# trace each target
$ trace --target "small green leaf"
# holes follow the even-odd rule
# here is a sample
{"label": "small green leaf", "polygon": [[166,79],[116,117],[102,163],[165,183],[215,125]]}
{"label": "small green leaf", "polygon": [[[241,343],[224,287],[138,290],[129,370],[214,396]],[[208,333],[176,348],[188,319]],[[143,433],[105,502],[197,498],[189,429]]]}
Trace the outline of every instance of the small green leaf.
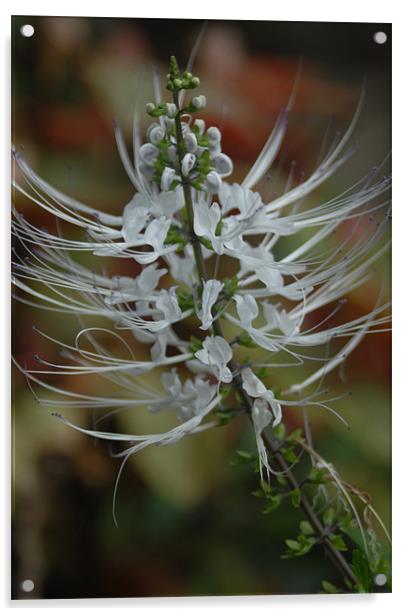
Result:
{"label": "small green leaf", "polygon": [[257,345],[253,340],[248,333],[243,331],[236,339],[238,344],[245,347],[250,348],[255,348],[258,346]]}
{"label": "small green leaf", "polygon": [[202,341],[194,336],[191,336],[190,339],[190,348],[193,353],[195,353],[204,347]]}
{"label": "small green leaf", "polygon": [[357,588],[359,592],[364,593],[368,593],[372,592],[373,586],[373,582],[372,575],[369,563],[367,558],[365,554],[362,550],[358,549],[354,549],[352,553],[352,569],[355,575],[358,580]]}
{"label": "small green leaf", "polygon": [[256,375],[259,379],[263,379],[267,377],[268,376],[268,372],[267,368],[264,367],[255,372]]}
{"label": "small green leaf", "polygon": [[178,289],[176,292],[177,297],[179,306],[182,311],[184,311],[194,309],[195,305],[194,304],[194,300],[192,294],[182,289]]}
{"label": "small green leaf", "polygon": [[216,411],[216,415],[219,421],[219,425],[225,425],[231,421],[236,415],[236,410],[234,409],[221,409]]}
{"label": "small green leaf", "polygon": [[266,514],[270,513],[276,509],[280,506],[282,500],[280,495],[269,495],[267,498],[267,505],[263,511],[261,513]]}
{"label": "small green leaf", "polygon": [[292,505],[296,508],[298,508],[300,506],[301,500],[301,490],[297,488],[298,489],[294,489],[290,494],[291,494],[291,499]]}
{"label": "small green leaf", "polygon": [[278,440],[283,441],[285,438],[286,434],[286,430],[285,426],[283,422],[282,422],[276,426],[274,430],[274,433]]}
{"label": "small green leaf", "polygon": [[285,542],[289,549],[292,551],[298,552],[301,548],[301,545],[298,541],[290,539],[286,539]]}
{"label": "small green leaf", "polygon": [[335,512],[334,508],[330,507],[328,507],[325,511],[323,515],[323,519],[324,523],[326,526],[331,527],[335,519]]}
{"label": "small green leaf", "polygon": [[331,583],[327,581],[323,580],[325,581],[322,581],[322,586],[324,591],[329,594],[334,594],[343,592]]}
{"label": "small green leaf", "polygon": [[231,387],[227,385],[225,385],[220,387],[219,391],[221,398],[222,402],[224,400],[230,395],[231,391]]}
{"label": "small green leaf", "polygon": [[287,440],[290,442],[295,442],[300,439],[300,438],[302,434],[302,430],[300,429],[298,429],[294,431],[287,437]]}
{"label": "small green leaf", "polygon": [[345,551],[348,549],[346,545],[342,536],[343,535],[337,534],[331,534],[330,537],[331,544],[338,550],[341,551]]}
{"label": "small green leaf", "polygon": [[310,523],[306,520],[302,520],[300,524],[300,531],[305,535],[310,535],[314,534],[314,530]]}
{"label": "small green leaf", "polygon": [[310,471],[308,476],[308,480],[310,483],[317,484],[321,484],[326,483],[328,482],[326,469],[325,469],[313,467]]}
{"label": "small green leaf", "polygon": [[278,474],[275,476],[278,483],[282,486],[287,486],[287,481],[284,474]]}
{"label": "small green leaf", "polygon": [[232,277],[225,278],[223,279],[224,287],[223,292],[226,298],[229,299],[235,294],[238,288],[239,281],[236,275]]}
{"label": "small green leaf", "polygon": [[287,462],[293,463],[297,461],[297,457],[292,447],[289,447],[282,450],[282,454]]}
{"label": "small green leaf", "polygon": [[[235,459],[231,463],[235,465],[242,464],[246,464],[254,462],[259,458],[254,454],[253,453],[241,450],[237,450],[235,453],[236,455]],[[264,493],[263,491],[263,495],[264,497]]]}

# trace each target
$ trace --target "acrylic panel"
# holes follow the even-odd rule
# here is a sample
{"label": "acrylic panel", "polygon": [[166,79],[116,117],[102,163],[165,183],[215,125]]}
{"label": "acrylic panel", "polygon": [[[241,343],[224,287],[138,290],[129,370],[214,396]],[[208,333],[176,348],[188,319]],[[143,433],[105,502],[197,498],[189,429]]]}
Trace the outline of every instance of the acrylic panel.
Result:
{"label": "acrylic panel", "polygon": [[12,596],[16,599],[37,599],[391,592],[390,371],[390,158],[391,24],[187,20],[20,16],[12,18],[13,266],[13,401]]}

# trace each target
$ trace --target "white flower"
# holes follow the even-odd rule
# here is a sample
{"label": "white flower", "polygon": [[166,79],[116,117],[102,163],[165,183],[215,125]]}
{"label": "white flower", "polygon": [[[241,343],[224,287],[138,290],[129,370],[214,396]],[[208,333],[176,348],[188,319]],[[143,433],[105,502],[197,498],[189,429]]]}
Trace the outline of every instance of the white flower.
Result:
{"label": "white flower", "polygon": [[271,425],[274,427],[279,424],[282,418],[281,406],[275,398],[273,392],[267,389],[260,379],[256,376],[250,368],[244,368],[241,372],[243,388],[249,396],[255,399],[252,405],[252,417],[256,438],[256,442],[260,460],[260,467],[261,477],[263,467],[267,468],[267,473],[271,471],[268,461],[267,452],[264,443],[262,434],[265,428]]}
{"label": "white flower", "polygon": [[182,316],[182,312],[179,306],[178,301],[176,294],[175,288],[171,288],[169,291],[164,289],[161,290],[158,295],[156,301],[156,308],[162,312],[164,316],[164,320],[169,323],[177,322]]}
{"label": "white flower", "polygon": [[207,203],[203,200],[198,200],[196,204],[194,204],[194,231],[197,236],[206,238],[211,242],[214,249],[218,254],[222,254],[222,245],[216,234],[216,230],[221,217],[220,206],[216,203],[214,203],[209,207]]}
{"label": "white flower", "polygon": [[272,426],[278,425],[282,418],[281,406],[271,391],[267,389],[260,379],[256,376],[250,368],[244,368],[241,373],[243,384],[243,388],[249,396],[259,399],[260,398],[264,400],[269,407],[272,415],[271,419],[274,419]]}
{"label": "white flower", "polygon": [[[348,145],[358,118],[361,102],[348,130],[326,154],[312,174],[295,185],[290,174],[282,194],[263,200],[255,188],[274,162],[284,139],[289,109],[283,111],[255,163],[240,183],[228,184],[225,179],[233,170],[233,162],[222,151],[222,136],[218,127],[207,127],[202,119],[180,114],[182,96],[174,102],[148,103],[149,114],[163,114],[147,128],[147,143],[142,144],[137,121],[134,127],[134,161],[130,158],[122,132],[116,123],[115,136],[119,154],[135,194],[125,208],[119,202],[112,213],[102,212],[67,195],[38,176],[15,150],[13,155],[23,181],[14,179],[14,190],[61,223],[61,229],[72,228],[77,232],[64,235],[54,229],[37,228],[16,211],[12,227],[19,249],[15,255],[13,282],[17,298],[30,305],[80,319],[80,330],[72,342],[55,340],[45,332],[36,332],[61,347],[63,356],[57,363],[37,357],[38,366],[29,369],[19,366],[33,389],[49,392],[50,397],[35,393],[41,405],[53,408],[125,409],[156,412],[172,410],[180,424],[160,434],[137,435],[88,430],[63,419],[67,424],[94,437],[127,443],[122,460],[147,446],[170,444],[214,425],[209,416],[220,404],[220,384],[231,383],[249,398],[261,468],[271,472],[262,432],[282,420],[281,404],[252,369],[256,366],[274,371],[304,363],[305,375],[300,381],[291,378],[282,405],[329,405],[302,394],[306,388],[317,383],[338,367],[369,331],[385,328],[387,305],[377,305],[370,313],[335,323],[325,316],[319,326],[310,327],[305,317],[328,309],[329,316],[342,307],[342,299],[370,279],[375,261],[386,251],[387,208],[390,179],[373,172],[337,195],[328,197],[317,191],[354,153]],[[49,375],[68,377],[92,375],[112,387],[112,394],[65,389],[47,381]],[[264,353],[251,355],[245,368],[232,356],[244,331]],[[125,261],[138,268],[136,277],[128,276],[129,266],[122,275],[111,277],[105,270],[105,258],[117,259],[117,270]],[[351,235],[338,240],[340,246],[322,245],[345,220],[352,227]],[[196,353],[190,337],[193,322],[199,330],[211,330]],[[148,346],[145,360],[135,357],[131,336]],[[144,375],[153,371],[160,373],[163,391],[149,385]],[[228,264],[230,279],[218,280],[224,255]],[[197,109],[206,103],[203,94],[191,99]],[[184,380],[178,374],[187,368],[198,376]],[[110,352],[105,340],[109,335],[120,352]],[[182,149],[176,137],[176,127],[184,140]],[[311,353],[309,348],[320,349],[325,345],[325,352]],[[292,236],[289,244],[280,240],[287,235]],[[378,218],[372,225],[368,215]],[[193,317],[186,328],[185,319]]]}
{"label": "white flower", "polygon": [[225,339],[219,336],[207,336],[203,343],[203,348],[195,353],[196,358],[202,363],[211,368],[217,378],[221,381],[227,383],[232,382],[232,373],[227,365],[232,358],[233,354],[230,346]]}
{"label": "white flower", "polygon": [[209,192],[210,193],[214,194],[219,192],[220,188],[221,188],[222,182],[220,175],[213,170],[208,173],[205,179],[205,187]]}
{"label": "white flower", "polygon": [[258,316],[259,310],[258,305],[255,299],[252,295],[247,294],[242,296],[240,295],[235,295],[234,299],[236,303],[237,311],[239,317],[240,323],[244,330],[248,330],[252,327],[252,323],[254,319]]}
{"label": "white flower", "polygon": [[139,241],[140,239],[140,232],[145,227],[150,214],[149,208],[144,205],[146,201],[144,197],[138,194],[135,194],[131,201],[125,206],[123,214],[123,221],[122,234],[126,242],[130,245]]}
{"label": "white flower", "polygon": [[182,161],[182,173],[185,177],[188,176],[194,167],[196,162],[196,157],[191,153],[187,153],[184,157]]}
{"label": "white flower", "polygon": [[212,308],[216,302],[220,293],[220,292],[223,287],[223,283],[217,280],[209,280],[205,282],[203,287],[202,302],[202,309],[198,315],[202,322],[200,329],[207,330],[211,325],[215,317],[212,314]]}

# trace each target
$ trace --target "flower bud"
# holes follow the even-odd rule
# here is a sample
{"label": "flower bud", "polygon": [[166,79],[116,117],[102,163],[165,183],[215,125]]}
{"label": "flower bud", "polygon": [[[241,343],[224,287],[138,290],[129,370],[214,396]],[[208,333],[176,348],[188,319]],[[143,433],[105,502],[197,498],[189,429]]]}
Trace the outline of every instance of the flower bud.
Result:
{"label": "flower bud", "polygon": [[165,167],[162,174],[161,179],[161,190],[164,191],[168,191],[172,182],[175,178],[176,174],[175,170],[169,167]]}
{"label": "flower bud", "polygon": [[188,123],[186,122],[181,122],[181,125],[182,133],[184,137],[188,134],[190,133],[190,127]]}
{"label": "flower bud", "polygon": [[158,149],[153,144],[149,143],[144,143],[139,150],[139,154],[143,162],[147,165],[152,165],[157,157],[158,153]]}
{"label": "flower bud", "polygon": [[158,125],[156,127],[152,128],[151,132],[150,130],[149,138],[152,144],[157,145],[163,140],[165,136],[165,130]]}
{"label": "flower bud", "polygon": [[185,139],[185,146],[188,152],[192,152],[193,154],[196,150],[197,148],[197,140],[195,136],[191,131],[190,133],[186,134]]}
{"label": "flower bud", "polygon": [[155,110],[155,106],[154,104],[150,102],[151,103],[147,103],[145,109],[146,107],[146,111],[148,114],[154,111]]}
{"label": "flower bud", "polygon": [[177,114],[177,106],[173,103],[166,103],[166,113],[167,117],[173,119]]}
{"label": "flower bud", "polygon": [[154,176],[155,171],[153,167],[153,166],[150,165],[144,162],[143,162],[138,165],[139,172],[140,171],[148,180],[152,180]]}
{"label": "flower bud", "polygon": [[177,78],[173,80],[173,83],[176,88],[180,88],[182,85],[182,81],[178,78]]}
{"label": "flower bud", "polygon": [[182,174],[187,177],[195,165],[196,161],[196,157],[191,153],[187,153],[184,157],[182,161]]}
{"label": "flower bud", "polygon": [[168,149],[168,158],[171,163],[176,163],[177,159],[177,151],[175,146],[173,145],[171,145]]}
{"label": "flower bud", "polygon": [[216,127],[209,127],[206,134],[210,144],[212,145],[216,145],[220,143],[221,139],[221,134],[220,130]]}
{"label": "flower bud", "polygon": [[174,126],[175,124],[175,120],[165,116],[163,118],[165,128],[168,133],[173,131]]}
{"label": "flower bud", "polygon": [[193,77],[191,80],[191,82],[192,86],[196,87],[200,85],[200,79],[197,77]]}
{"label": "flower bud", "polygon": [[222,183],[221,177],[219,175],[216,171],[212,171],[206,176],[204,185],[207,190],[212,193],[218,193],[221,187]]}
{"label": "flower bud", "polygon": [[191,103],[197,110],[203,109],[206,105],[207,101],[205,96],[204,95],[200,95],[192,98]]}
{"label": "flower bud", "polygon": [[200,119],[196,119],[194,122],[194,126],[196,126],[199,130],[199,135],[203,135],[205,130],[205,124],[204,120]]}
{"label": "flower bud", "polygon": [[150,138],[150,134],[152,130],[159,126],[161,126],[156,122],[152,122],[148,127],[146,130],[146,138],[149,142]]}
{"label": "flower bud", "polygon": [[212,164],[215,168],[215,169],[222,178],[231,174],[233,170],[233,164],[231,160],[226,154],[220,153],[215,156],[212,160]]}

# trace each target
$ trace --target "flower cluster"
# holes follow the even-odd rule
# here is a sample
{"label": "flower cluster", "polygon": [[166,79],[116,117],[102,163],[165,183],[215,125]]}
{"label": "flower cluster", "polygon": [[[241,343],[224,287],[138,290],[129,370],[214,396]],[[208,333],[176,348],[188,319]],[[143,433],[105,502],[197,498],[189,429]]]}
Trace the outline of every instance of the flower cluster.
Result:
{"label": "flower cluster", "polygon": [[[82,326],[73,343],[54,340],[62,349],[62,360],[56,363],[37,356],[37,369],[20,366],[40,403],[55,409],[90,408],[107,411],[128,408],[136,412],[174,411],[178,422],[169,432],[144,435],[122,434],[86,428],[59,417],[74,428],[98,438],[131,444],[119,454],[124,460],[146,446],[171,444],[187,435],[214,427],[226,397],[235,391],[246,404],[253,422],[261,469],[271,473],[263,436],[265,430],[281,423],[283,406],[319,406],[334,411],[320,389],[309,395],[303,393],[311,384],[318,383],[345,360],[367,332],[381,328],[386,321],[384,305],[377,305],[370,313],[338,325],[329,325],[329,316],[342,308],[346,294],[369,280],[374,262],[387,250],[387,244],[389,179],[375,169],[340,194],[305,207],[302,203],[349,159],[355,149],[349,143],[359,116],[362,99],[347,131],[329,149],[310,176],[297,181],[292,169],[283,193],[263,200],[256,188],[274,162],[284,139],[291,104],[283,111],[255,163],[242,181],[232,184],[225,181],[234,168],[229,157],[221,151],[221,130],[193,116],[207,104],[204,95],[196,95],[184,106],[185,93],[201,83],[189,72],[181,73],[173,57],[166,85],[173,99],[164,103],[157,83],[157,100],[145,109],[155,121],[147,128],[145,144],[141,142],[139,126],[134,124],[134,162],[130,158],[119,126],[114,127],[119,154],[136,194],[118,213],[106,214],[63,193],[38,176],[16,151],[13,157],[27,185],[14,181],[15,189],[58,220],[84,232],[83,237],[64,235],[35,227],[16,211],[12,229],[25,257],[16,252],[14,281],[20,301],[82,319],[103,317],[106,327]],[[112,396],[83,394],[49,384],[46,376],[56,374],[69,376],[94,374],[107,381],[113,388]],[[138,276],[108,276],[97,264],[92,270],[71,255],[87,254],[116,259],[131,259],[141,267]],[[314,369],[300,382],[293,382],[278,397],[263,381],[266,372],[303,364],[310,359]],[[344,221],[349,221],[351,231],[334,250],[323,249],[323,241]],[[129,358],[115,357],[99,339],[100,332],[109,333],[126,348]],[[227,256],[234,265],[230,278],[219,279],[217,274],[220,257]],[[128,333],[149,348],[149,358],[136,358]],[[241,346],[265,352],[240,363],[235,350]],[[309,326],[308,316],[329,306],[329,314],[320,325]],[[146,372],[161,370],[161,387],[153,388],[143,379]],[[195,318],[197,337],[184,337],[183,323]],[[326,347],[339,338],[333,354],[311,355],[310,349]],[[282,236],[292,236],[291,249],[280,243]],[[42,389],[58,394],[56,398],[40,395]],[[228,324],[229,337],[224,334],[222,320]],[[46,332],[36,331],[52,341]]]}

